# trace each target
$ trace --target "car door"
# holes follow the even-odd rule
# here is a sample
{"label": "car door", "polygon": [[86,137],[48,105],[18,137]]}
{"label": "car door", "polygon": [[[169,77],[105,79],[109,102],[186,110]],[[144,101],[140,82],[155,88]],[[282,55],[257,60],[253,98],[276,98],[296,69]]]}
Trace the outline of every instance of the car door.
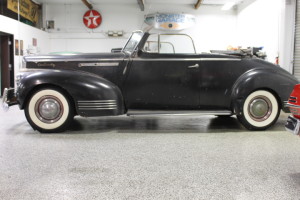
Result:
{"label": "car door", "polygon": [[199,81],[196,74],[198,73],[200,60],[193,55],[177,54],[164,54],[140,52],[139,56],[132,59],[129,71],[125,84],[125,100],[128,109],[146,109],[169,110],[179,110],[199,109]]}

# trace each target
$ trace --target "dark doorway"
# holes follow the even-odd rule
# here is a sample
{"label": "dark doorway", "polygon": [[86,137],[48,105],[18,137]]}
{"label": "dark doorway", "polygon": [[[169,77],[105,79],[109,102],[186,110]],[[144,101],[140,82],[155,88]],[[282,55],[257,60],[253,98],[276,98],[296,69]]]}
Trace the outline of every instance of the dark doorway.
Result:
{"label": "dark doorway", "polygon": [[0,59],[1,75],[0,82],[1,87],[0,96],[2,96],[4,88],[7,88],[14,87],[14,49],[13,44],[14,39],[13,35],[0,32],[0,55],[1,53]]}

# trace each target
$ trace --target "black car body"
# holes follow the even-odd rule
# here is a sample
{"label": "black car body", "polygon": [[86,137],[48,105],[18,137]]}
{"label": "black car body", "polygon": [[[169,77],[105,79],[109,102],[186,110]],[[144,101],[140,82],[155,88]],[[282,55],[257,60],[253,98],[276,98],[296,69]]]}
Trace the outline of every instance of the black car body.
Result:
{"label": "black car body", "polygon": [[[135,31],[121,52],[65,55],[28,56],[23,59],[26,66],[17,77],[16,89],[6,90],[3,100],[5,104],[10,105],[19,104],[20,108],[25,110],[25,114],[32,127],[42,132],[55,132],[65,130],[75,115],[86,116],[102,116],[152,114],[192,114],[235,115],[246,128],[254,130],[264,130],[276,122],[282,108],[285,112],[284,105],[297,81],[293,76],[278,66],[254,57],[242,55],[179,53],[163,53],[159,51],[154,52],[146,50],[145,45],[149,36],[148,32]],[[160,38],[157,46],[161,47]]]}

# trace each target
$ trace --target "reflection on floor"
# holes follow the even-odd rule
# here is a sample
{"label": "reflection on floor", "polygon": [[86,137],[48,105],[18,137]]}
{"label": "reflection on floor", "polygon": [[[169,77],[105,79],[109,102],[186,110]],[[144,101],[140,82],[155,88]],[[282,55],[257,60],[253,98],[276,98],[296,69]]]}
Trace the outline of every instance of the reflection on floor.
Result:
{"label": "reflection on floor", "polygon": [[235,117],[193,116],[127,117],[128,116],[88,118],[76,117],[70,129],[66,132],[55,134],[41,134],[33,130],[26,121],[23,111],[14,106],[6,113],[0,110],[0,199],[122,199],[242,199],[281,199],[300,199],[300,138],[284,131],[284,125],[288,114],[282,114],[275,126],[266,131],[250,132],[240,125]]}

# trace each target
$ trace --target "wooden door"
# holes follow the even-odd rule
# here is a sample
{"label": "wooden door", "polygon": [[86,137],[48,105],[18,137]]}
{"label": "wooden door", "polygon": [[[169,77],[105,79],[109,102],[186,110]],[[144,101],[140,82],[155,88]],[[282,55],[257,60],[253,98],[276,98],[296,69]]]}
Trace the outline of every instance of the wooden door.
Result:
{"label": "wooden door", "polygon": [[13,36],[11,35],[3,35],[2,33],[1,38],[1,47],[0,45],[1,51],[0,65],[1,67],[1,96],[2,96],[4,88],[7,88],[14,87],[14,82],[13,57],[14,59],[13,52]]}

